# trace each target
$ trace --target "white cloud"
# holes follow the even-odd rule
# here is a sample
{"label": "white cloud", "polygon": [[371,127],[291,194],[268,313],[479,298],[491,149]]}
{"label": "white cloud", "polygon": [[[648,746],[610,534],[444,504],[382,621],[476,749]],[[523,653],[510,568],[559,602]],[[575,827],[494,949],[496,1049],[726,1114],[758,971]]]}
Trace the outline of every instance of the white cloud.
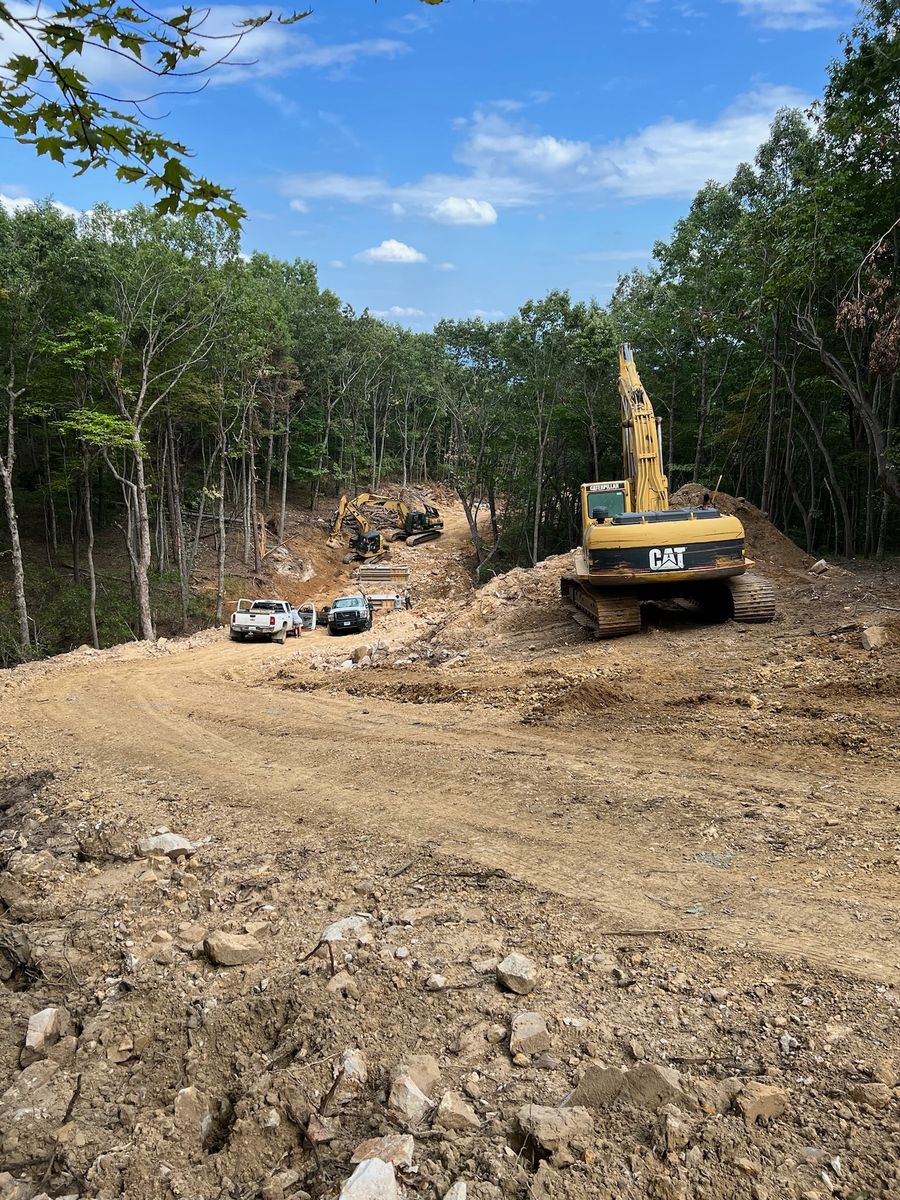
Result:
{"label": "white cloud", "polygon": [[[11,189],[21,194],[11,195],[4,193],[0,193],[0,209],[10,215],[36,206],[36,202],[27,196],[22,194],[18,187]],[[83,215],[82,211],[59,201],[51,200],[51,206],[57,210],[63,217],[79,218]]]}
{"label": "white cloud", "polygon": [[395,305],[386,310],[373,310],[373,315],[383,320],[398,320],[423,317],[425,315],[423,310],[413,307],[407,307]]}
{"label": "white cloud", "polygon": [[493,309],[495,310],[473,309],[470,316],[475,319],[479,319],[485,322],[490,322],[504,319],[505,313],[501,310]]}
{"label": "white cloud", "polygon": [[766,85],[741,96],[711,120],[664,118],[604,143],[574,140],[545,133],[493,109],[476,111],[465,124],[456,156],[463,169],[456,173],[429,174],[409,183],[394,184],[379,176],[357,176],[334,173],[312,173],[285,178],[281,185],[285,195],[308,204],[323,201],[363,205],[433,220],[484,224],[510,210],[564,205],[591,209],[615,202],[690,198],[708,180],[727,182],[740,162],[753,159],[779,107],[804,106],[808,99],[794,88]]}
{"label": "white cloud", "polygon": [[344,269],[345,265],[344,261],[336,259],[330,261],[328,265],[332,268],[340,270],[340,269]]}
{"label": "white cloud", "polygon": [[755,20],[767,28],[775,30],[795,30],[806,31],[839,26],[847,20],[852,11],[847,3],[840,4],[840,12],[830,0],[727,0],[738,5],[743,15]]}
{"label": "white cloud", "polygon": [[306,213],[310,210],[308,204],[302,200],[296,198],[290,201],[289,207],[294,211],[302,213]]}
{"label": "white cloud", "polygon": [[454,263],[445,261],[434,264],[434,270],[442,272],[453,272],[457,269]]}
{"label": "white cloud", "polygon": [[353,256],[359,261],[373,264],[390,263],[410,264],[427,262],[427,257],[415,248],[395,239],[386,239],[378,246],[367,249]]}
{"label": "white cloud", "polygon": [[433,219],[442,223],[460,225],[488,225],[495,224],[497,220],[497,211],[489,201],[451,196],[438,204],[431,213]]}

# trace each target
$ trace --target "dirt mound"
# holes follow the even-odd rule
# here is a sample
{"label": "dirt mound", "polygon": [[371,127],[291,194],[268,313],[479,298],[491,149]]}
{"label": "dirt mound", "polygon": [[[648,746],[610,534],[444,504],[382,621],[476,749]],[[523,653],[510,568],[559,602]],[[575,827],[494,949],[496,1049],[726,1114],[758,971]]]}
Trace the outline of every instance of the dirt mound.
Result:
{"label": "dirt mound", "polygon": [[447,650],[478,648],[517,655],[524,650],[542,650],[582,639],[583,635],[560,605],[559,577],[574,568],[572,552],[545,559],[531,568],[518,567],[495,577],[476,592],[461,608],[439,627],[433,639]]}
{"label": "dirt mound", "polygon": [[[736,516],[744,526],[748,556],[760,563],[770,574],[782,575],[806,571],[814,560],[774,526],[763,511],[745,499],[718,492],[715,498],[716,505],[724,514]],[[701,506],[709,490],[700,484],[690,483],[685,485],[669,498],[672,508]]]}

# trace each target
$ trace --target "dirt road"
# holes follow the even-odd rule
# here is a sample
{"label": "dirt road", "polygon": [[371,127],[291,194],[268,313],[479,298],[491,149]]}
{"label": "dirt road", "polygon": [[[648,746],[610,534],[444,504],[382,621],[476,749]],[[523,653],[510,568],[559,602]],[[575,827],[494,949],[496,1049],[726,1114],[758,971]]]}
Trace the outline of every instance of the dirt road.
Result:
{"label": "dirt road", "polygon": [[[791,672],[777,680],[780,702],[737,699],[713,678],[766,662],[773,631],[756,629],[742,635],[721,629],[657,631],[650,655],[646,636],[610,646],[574,644],[513,663],[493,659],[441,668],[421,664],[327,673],[308,671],[307,656],[333,648],[333,640],[316,634],[284,647],[235,645],[222,638],[189,650],[126,662],[94,662],[46,675],[2,700],[9,733],[38,758],[79,761],[128,792],[130,781],[151,779],[159,791],[193,801],[206,812],[220,805],[249,830],[290,823],[387,834],[415,851],[426,844],[569,897],[591,902],[584,919],[611,928],[699,929],[713,944],[744,946],[879,980],[900,979],[900,936],[896,924],[898,780],[889,722],[894,696],[852,700],[842,722],[785,714],[791,695]],[[663,696],[653,685],[655,653],[694,681],[679,701],[670,670]],[[860,724],[870,732],[861,749],[852,734]],[[698,680],[694,654],[709,664]],[[718,696],[697,692],[704,681]],[[363,639],[345,639],[341,651]]]}

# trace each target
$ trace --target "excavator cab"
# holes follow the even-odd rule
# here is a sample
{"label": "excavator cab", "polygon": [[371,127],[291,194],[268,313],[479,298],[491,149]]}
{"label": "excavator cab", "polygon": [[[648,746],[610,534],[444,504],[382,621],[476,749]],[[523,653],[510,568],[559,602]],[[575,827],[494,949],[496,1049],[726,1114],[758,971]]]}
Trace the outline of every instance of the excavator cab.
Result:
{"label": "excavator cab", "polygon": [[630,511],[630,489],[627,481],[616,481],[583,485],[584,524],[588,525],[592,522],[602,523],[606,520]]}
{"label": "excavator cab", "polygon": [[384,554],[385,548],[383,535],[378,529],[368,531],[357,531],[352,534],[349,540],[349,547],[350,553],[345,559],[345,563],[359,560],[368,561]]}

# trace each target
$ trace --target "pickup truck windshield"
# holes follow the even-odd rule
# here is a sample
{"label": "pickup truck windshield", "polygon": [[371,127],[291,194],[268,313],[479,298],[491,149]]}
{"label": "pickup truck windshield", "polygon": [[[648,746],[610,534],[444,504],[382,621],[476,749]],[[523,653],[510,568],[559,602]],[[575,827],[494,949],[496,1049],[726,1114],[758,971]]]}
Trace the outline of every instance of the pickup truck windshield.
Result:
{"label": "pickup truck windshield", "polygon": [[250,610],[252,612],[284,612],[284,603],[279,601],[258,601],[254,602]]}
{"label": "pickup truck windshield", "polygon": [[335,600],[331,607],[332,611],[340,609],[357,609],[363,607],[365,602],[359,597],[350,597],[346,598],[340,598]]}

